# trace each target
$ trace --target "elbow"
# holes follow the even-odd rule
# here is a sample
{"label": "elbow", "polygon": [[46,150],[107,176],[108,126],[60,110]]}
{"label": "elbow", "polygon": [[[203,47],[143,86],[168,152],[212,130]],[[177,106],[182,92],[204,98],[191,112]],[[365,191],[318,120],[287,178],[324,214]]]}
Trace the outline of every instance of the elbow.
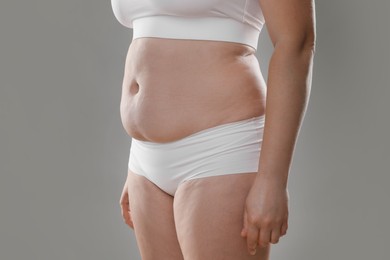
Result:
{"label": "elbow", "polygon": [[313,36],[308,39],[304,40],[303,40],[299,47],[301,50],[313,52],[311,53],[315,54],[316,49],[316,45],[315,36]]}
{"label": "elbow", "polygon": [[282,37],[274,44],[274,48],[277,49],[283,49],[289,51],[310,53],[314,56],[316,49],[316,35],[315,31],[308,31],[310,32],[306,32],[304,35],[297,37],[299,36],[292,36]]}
{"label": "elbow", "polygon": [[300,45],[300,49],[306,51],[310,51],[314,56],[316,49],[316,42],[315,35],[314,35],[302,41],[302,43]]}
{"label": "elbow", "polygon": [[298,47],[299,47],[303,50],[307,50],[312,52],[314,54],[316,50],[316,33],[314,29],[307,31],[304,37],[302,37],[300,38],[302,39],[297,41],[299,45]]}

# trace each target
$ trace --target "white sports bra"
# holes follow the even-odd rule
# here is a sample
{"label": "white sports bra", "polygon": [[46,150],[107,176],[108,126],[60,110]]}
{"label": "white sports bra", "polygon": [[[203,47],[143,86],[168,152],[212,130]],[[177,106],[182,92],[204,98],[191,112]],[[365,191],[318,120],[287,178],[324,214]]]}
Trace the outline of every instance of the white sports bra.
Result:
{"label": "white sports bra", "polygon": [[225,41],[245,44],[250,46],[257,50],[259,36],[265,22],[263,14],[259,4],[259,0],[111,0],[112,10],[117,20],[126,27],[133,28],[133,39],[144,37],[156,37],[161,38],[207,40]]}

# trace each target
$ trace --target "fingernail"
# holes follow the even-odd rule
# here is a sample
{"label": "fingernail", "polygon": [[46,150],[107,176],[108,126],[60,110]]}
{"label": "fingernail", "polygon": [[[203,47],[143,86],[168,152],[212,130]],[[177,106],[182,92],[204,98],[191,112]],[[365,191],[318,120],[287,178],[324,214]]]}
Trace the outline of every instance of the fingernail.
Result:
{"label": "fingernail", "polygon": [[255,250],[251,250],[250,253],[251,255],[255,255],[256,254],[256,250],[254,249]]}

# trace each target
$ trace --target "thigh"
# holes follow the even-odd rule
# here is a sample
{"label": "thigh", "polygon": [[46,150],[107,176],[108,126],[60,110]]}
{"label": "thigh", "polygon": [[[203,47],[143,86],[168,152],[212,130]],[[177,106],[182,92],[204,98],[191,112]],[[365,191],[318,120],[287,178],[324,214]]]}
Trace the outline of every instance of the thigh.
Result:
{"label": "thigh", "polygon": [[182,260],[183,258],[176,234],[175,226],[173,216],[173,197],[163,191],[143,176],[135,174],[130,170],[128,170],[128,190],[131,216],[133,221],[135,234],[139,249],[143,260],[152,260],[156,259],[169,260]]}
{"label": "thigh", "polygon": [[256,255],[251,256],[247,250],[246,238],[244,238],[240,235],[243,224],[243,214],[246,197],[257,173],[240,173],[238,174],[230,174],[219,176],[213,176],[189,180],[181,184],[176,192],[174,200],[174,211],[176,228],[183,255],[186,260],[201,260],[205,259],[222,260],[269,260],[270,246],[263,248],[258,247]]}

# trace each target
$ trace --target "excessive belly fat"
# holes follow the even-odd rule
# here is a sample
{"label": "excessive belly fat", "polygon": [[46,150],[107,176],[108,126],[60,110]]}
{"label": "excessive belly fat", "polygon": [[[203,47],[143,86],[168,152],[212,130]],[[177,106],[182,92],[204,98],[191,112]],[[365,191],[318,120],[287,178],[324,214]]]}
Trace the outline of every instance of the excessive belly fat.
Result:
{"label": "excessive belly fat", "polygon": [[128,135],[136,139],[162,143],[177,140],[203,129],[225,123],[260,115],[264,114],[265,96],[265,84],[259,68],[257,59],[253,54],[241,56],[233,55],[209,55],[182,53],[180,48],[175,56],[168,59],[164,54],[158,55],[154,49],[151,54],[141,46],[130,51],[127,57],[121,99],[120,110],[122,123]]}

